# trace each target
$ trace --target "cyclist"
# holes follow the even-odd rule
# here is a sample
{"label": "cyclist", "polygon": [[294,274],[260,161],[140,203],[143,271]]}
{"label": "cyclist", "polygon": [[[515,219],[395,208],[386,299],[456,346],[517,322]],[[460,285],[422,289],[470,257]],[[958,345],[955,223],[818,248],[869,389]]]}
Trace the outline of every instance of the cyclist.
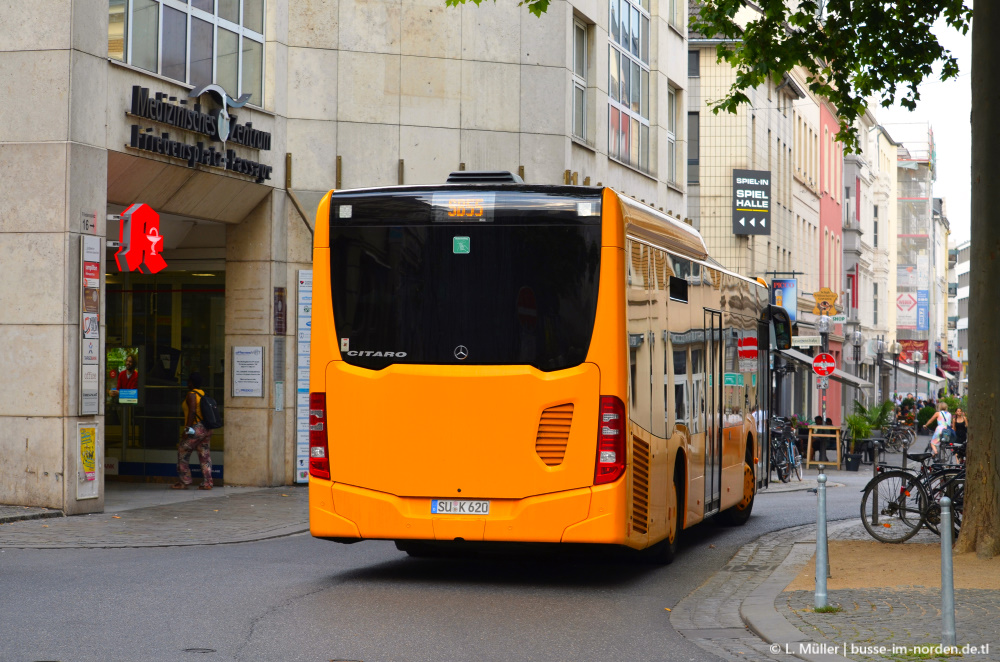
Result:
{"label": "cyclist", "polygon": [[948,411],[948,407],[946,402],[943,401],[938,403],[938,410],[927,422],[925,427],[930,428],[932,424],[936,422],[936,427],[932,436],[930,443],[932,453],[937,456],[939,451],[940,439],[943,432],[951,427],[951,415]]}

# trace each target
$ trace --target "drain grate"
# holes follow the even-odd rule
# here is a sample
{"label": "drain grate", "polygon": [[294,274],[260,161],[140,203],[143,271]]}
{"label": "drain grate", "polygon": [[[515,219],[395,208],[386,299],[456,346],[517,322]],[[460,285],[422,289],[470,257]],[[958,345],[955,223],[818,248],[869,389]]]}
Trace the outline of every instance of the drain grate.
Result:
{"label": "drain grate", "polygon": [[191,653],[204,654],[217,652],[216,649],[206,648],[187,648],[182,650],[182,652]]}

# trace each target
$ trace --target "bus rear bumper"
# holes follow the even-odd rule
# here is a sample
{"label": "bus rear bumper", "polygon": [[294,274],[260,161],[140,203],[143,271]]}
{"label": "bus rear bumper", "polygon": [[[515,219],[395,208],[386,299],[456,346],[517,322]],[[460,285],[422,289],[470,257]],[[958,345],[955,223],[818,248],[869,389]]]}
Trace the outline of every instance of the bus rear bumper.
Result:
{"label": "bus rear bumper", "polygon": [[402,497],[310,477],[310,532],[318,538],[349,539],[504,541],[557,543],[562,542],[624,544],[626,539],[625,480],[616,483],[518,499],[491,499],[489,516],[431,514],[430,498]]}

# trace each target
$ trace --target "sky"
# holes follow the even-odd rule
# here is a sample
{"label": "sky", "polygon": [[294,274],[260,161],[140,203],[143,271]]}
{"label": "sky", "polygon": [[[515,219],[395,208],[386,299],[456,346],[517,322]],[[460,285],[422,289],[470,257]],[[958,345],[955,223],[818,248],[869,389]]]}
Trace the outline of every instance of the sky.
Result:
{"label": "sky", "polygon": [[928,123],[933,130],[937,159],[937,175],[933,187],[934,197],[946,198],[947,214],[955,244],[970,238],[971,152],[971,75],[971,29],[966,36],[948,27],[942,19],[935,23],[935,31],[942,45],[957,57],[960,77],[942,83],[939,78],[940,67],[936,69],[935,76],[927,79],[919,86],[920,96],[916,110],[911,112],[897,104],[887,109],[873,102],[870,107],[878,120],[897,142],[919,141],[924,142]]}

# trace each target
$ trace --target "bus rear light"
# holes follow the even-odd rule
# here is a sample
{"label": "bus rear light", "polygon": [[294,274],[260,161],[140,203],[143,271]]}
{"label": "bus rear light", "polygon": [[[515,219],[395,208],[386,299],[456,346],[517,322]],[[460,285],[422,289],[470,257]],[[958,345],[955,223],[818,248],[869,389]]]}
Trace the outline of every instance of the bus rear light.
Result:
{"label": "bus rear light", "polygon": [[598,485],[614,482],[624,473],[625,465],[625,406],[621,399],[614,396],[600,396],[600,422],[594,484]]}
{"label": "bus rear light", "polygon": [[328,453],[328,442],[326,420],[326,402],[325,393],[312,392],[309,397],[309,464],[310,476],[330,480],[330,469]]}

